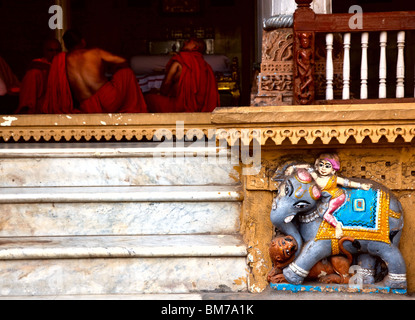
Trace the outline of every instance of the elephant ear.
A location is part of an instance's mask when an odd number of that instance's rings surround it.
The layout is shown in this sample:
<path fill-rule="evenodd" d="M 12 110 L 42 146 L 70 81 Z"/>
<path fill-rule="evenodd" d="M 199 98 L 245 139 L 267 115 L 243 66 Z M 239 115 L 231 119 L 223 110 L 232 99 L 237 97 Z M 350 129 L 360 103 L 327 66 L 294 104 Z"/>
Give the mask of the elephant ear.
<path fill-rule="evenodd" d="M 310 188 L 310 194 L 312 198 L 312 199 L 316 201 L 320 199 L 322 194 L 320 188 L 316 185 L 315 185 Z"/>
<path fill-rule="evenodd" d="M 296 176 L 297 180 L 298 180 L 302 183 L 307 184 L 311 183 L 313 180 L 313 179 L 310 173 L 306 170 L 302 168 L 297 171 Z"/>

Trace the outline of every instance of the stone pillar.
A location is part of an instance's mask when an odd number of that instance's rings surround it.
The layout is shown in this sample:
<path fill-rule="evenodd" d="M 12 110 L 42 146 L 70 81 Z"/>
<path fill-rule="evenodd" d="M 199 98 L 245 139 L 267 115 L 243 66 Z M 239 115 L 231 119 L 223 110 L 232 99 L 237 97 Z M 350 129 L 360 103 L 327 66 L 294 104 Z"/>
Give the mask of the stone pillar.
<path fill-rule="evenodd" d="M 69 1 L 67 0 L 55 0 L 55 4 L 61 7 L 63 11 L 63 29 L 56 29 L 55 34 L 56 39 L 58 39 L 61 43 L 63 47 L 63 36 L 65 32 L 69 29 L 70 21 L 70 8 Z"/>
<path fill-rule="evenodd" d="M 269 2 L 272 11 L 271 14 L 272 16 L 284 14 L 293 14 L 297 7 L 297 6 L 294 0 L 263 0 L 263 2 Z M 315 13 L 322 14 L 328 14 L 332 13 L 332 0 L 314 0 L 311 7 Z"/>

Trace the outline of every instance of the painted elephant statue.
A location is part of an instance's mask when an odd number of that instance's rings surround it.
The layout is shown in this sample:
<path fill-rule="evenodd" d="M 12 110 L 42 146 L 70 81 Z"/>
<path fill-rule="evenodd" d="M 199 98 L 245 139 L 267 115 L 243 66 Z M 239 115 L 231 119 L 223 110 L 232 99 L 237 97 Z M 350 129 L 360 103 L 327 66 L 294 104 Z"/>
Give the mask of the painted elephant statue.
<path fill-rule="evenodd" d="M 342 223 L 344 235 L 355 239 L 353 243 L 349 241 L 344 243 L 344 248 L 352 254 L 356 262 L 360 266 L 364 284 L 375 284 L 375 266 L 378 258 L 382 259 L 388 269 L 388 273 L 382 281 L 382 285 L 394 289 L 406 289 L 407 285 L 405 261 L 398 247 L 403 227 L 403 211 L 400 202 L 386 187 L 369 180 L 359 180 L 359 183 L 370 183 L 370 190 L 342 188 L 347 196 L 345 203 L 332 214 L 338 221 Z M 274 199 L 271 212 L 271 221 L 281 232 L 294 238 L 299 246 L 294 261 L 283 269 L 283 273 L 279 277 L 278 282 L 287 282 L 293 284 L 301 284 L 308 275 L 313 266 L 322 259 L 339 254 L 338 244 L 339 240 L 335 233 L 335 228 L 322 218 L 329 207 L 330 196 L 320 189 L 309 170 L 303 168 L 286 170 L 276 179 L 280 182 L 277 195 Z"/>

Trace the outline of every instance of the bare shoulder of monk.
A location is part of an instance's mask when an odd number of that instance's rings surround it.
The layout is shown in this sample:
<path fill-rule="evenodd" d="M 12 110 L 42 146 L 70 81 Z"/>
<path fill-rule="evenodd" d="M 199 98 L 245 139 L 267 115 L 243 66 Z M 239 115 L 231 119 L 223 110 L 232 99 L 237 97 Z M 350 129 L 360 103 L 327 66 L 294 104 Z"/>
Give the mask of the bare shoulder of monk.
<path fill-rule="evenodd" d="M 100 55 L 99 49 L 89 49 L 87 50 L 83 49 L 71 52 L 67 59 L 68 63 L 67 72 L 69 81 L 76 97 L 80 101 L 86 100 L 94 94 L 108 81 L 102 71 L 102 65 L 103 61 Z"/>
<path fill-rule="evenodd" d="M 100 55 L 101 59 L 107 62 L 117 64 L 121 64 L 126 62 L 126 59 L 122 57 L 115 55 L 107 51 L 100 49 L 98 49 L 98 54 Z"/>

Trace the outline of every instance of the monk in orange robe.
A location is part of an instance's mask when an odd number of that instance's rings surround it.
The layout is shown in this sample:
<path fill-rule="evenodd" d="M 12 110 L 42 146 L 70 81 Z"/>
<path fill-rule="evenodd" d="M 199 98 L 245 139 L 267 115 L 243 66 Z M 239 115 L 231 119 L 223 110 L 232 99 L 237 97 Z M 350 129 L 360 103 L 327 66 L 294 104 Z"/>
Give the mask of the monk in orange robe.
<path fill-rule="evenodd" d="M 63 37 L 68 53 L 62 53 L 55 57 L 50 72 L 48 82 L 48 89 L 43 107 L 43 113 L 67 114 L 72 113 L 142 113 L 147 112 L 147 107 L 137 80 L 132 70 L 126 66 L 126 60 L 99 48 L 87 49 L 85 40 L 78 31 L 68 30 Z M 108 65 L 114 66 L 116 71 L 111 79 L 106 78 L 105 69 Z"/>
<path fill-rule="evenodd" d="M 44 42 L 43 53 L 44 51 L 43 57 L 32 61 L 22 81 L 19 102 L 19 106 L 15 113 L 24 114 L 36 114 L 41 113 L 47 87 L 49 70 L 54 57 L 63 50 L 61 44 L 57 39 L 51 39 Z"/>
<path fill-rule="evenodd" d="M 145 96 L 147 103 L 150 112 L 157 113 L 201 112 L 211 112 L 216 108 L 220 106 L 220 99 L 215 76 L 211 67 L 203 58 L 203 54 L 205 50 L 205 43 L 199 40 L 191 39 L 185 43 L 181 51 L 176 55 L 172 57 L 166 67 L 166 75 L 160 90 L 159 94 L 150 93 Z"/>

